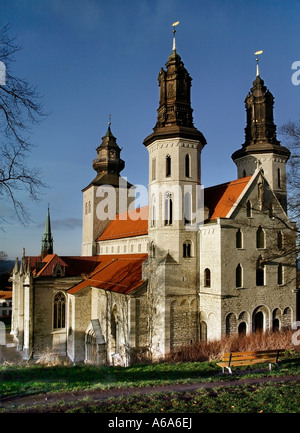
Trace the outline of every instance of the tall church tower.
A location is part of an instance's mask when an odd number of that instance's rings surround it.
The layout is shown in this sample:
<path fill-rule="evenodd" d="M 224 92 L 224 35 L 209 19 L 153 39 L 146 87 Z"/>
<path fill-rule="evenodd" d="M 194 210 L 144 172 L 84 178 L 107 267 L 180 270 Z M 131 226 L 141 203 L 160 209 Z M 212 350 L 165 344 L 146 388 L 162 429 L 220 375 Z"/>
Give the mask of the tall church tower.
<path fill-rule="evenodd" d="M 144 143 L 149 153 L 149 217 L 148 226 L 149 248 L 148 258 L 143 267 L 143 278 L 148 280 L 148 302 L 151 307 L 151 314 L 149 314 L 149 349 L 154 358 L 161 356 L 187 343 L 198 341 L 198 326 L 199 296 L 197 291 L 199 276 L 199 270 L 197 236 L 197 226 L 200 202 L 201 166 L 200 162 L 201 152 L 206 142 L 202 133 L 195 128 L 193 121 L 190 93 L 192 80 L 176 50 L 174 30 L 173 49 L 166 64 L 166 70 L 161 69 L 158 76 L 159 88 L 159 103 L 157 121 L 152 134 L 145 138 Z"/>
<path fill-rule="evenodd" d="M 232 158 L 237 166 L 238 174 L 238 178 L 244 177 L 253 174 L 258 165 L 263 169 L 264 175 L 281 203 L 284 209 L 286 209 L 287 196 L 286 185 L 286 163 L 290 155 L 290 151 L 281 145 L 276 136 L 276 126 L 274 122 L 273 113 L 274 97 L 264 84 L 260 75 L 257 57 L 257 68 L 256 77 L 253 82 L 253 86 L 245 99 L 246 115 L 245 142 L 240 149 L 233 153 Z"/>
<path fill-rule="evenodd" d="M 119 175 L 124 168 L 126 163 L 120 158 L 121 149 L 118 145 L 114 136 L 111 131 L 110 121 L 108 127 L 106 134 L 102 138 L 102 143 L 96 148 L 97 156 L 93 162 L 93 167 L 97 174 L 93 180 L 87 187 L 83 189 L 83 220 L 82 243 L 82 256 L 96 255 L 96 240 L 117 213 L 127 211 L 129 206 L 134 200 L 132 185 Z"/>
<path fill-rule="evenodd" d="M 166 64 L 166 71 L 162 67 L 158 75 L 159 88 L 159 107 L 157 111 L 157 121 L 152 134 L 145 138 L 144 143 L 149 153 L 149 233 L 151 254 L 161 257 L 168 253 L 179 263 L 185 255 L 193 256 L 196 245 L 195 233 L 190 230 L 196 222 L 196 215 L 199 204 L 199 189 L 201 181 L 201 169 L 200 158 L 202 149 L 206 143 L 203 134 L 194 127 L 191 103 L 191 78 L 176 50 L 175 30 L 173 26 L 173 49 Z"/>

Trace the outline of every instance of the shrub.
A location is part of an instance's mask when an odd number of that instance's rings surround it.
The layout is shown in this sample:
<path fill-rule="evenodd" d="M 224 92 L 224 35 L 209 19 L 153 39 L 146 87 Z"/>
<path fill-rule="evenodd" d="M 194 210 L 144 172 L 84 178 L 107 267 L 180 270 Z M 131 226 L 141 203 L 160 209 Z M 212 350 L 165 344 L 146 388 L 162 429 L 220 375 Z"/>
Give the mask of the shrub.
<path fill-rule="evenodd" d="M 224 336 L 219 340 L 213 340 L 205 342 L 200 342 L 189 345 L 183 346 L 172 352 L 166 356 L 165 361 L 170 362 L 179 362 L 212 361 L 220 359 L 223 353 L 232 351 L 236 352 L 241 351 L 254 351 L 272 349 L 282 349 L 291 350 L 296 348 L 292 343 L 292 335 L 294 331 L 286 330 L 288 331 L 272 332 L 257 332 L 249 335 L 241 336 Z"/>

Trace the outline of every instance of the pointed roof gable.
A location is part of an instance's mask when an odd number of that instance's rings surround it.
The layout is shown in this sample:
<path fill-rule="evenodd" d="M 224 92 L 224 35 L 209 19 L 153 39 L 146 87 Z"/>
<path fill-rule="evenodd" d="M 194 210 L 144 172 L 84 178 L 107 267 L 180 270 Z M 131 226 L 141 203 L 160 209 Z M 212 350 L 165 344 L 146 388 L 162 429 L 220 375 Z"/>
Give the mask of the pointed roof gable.
<path fill-rule="evenodd" d="M 99 258 L 98 256 L 63 256 L 61 257 L 56 254 L 48 254 L 41 262 L 41 256 L 33 257 L 26 257 L 28 262 L 30 258 L 31 271 L 35 277 L 48 277 L 53 275 L 53 270 L 57 264 L 65 269 L 65 276 L 78 276 L 89 273 L 93 271 L 96 265 Z"/>
<path fill-rule="evenodd" d="M 247 177 L 243 178 L 226 183 L 210 187 L 204 189 L 204 201 L 205 205 L 209 208 L 210 214 L 209 219 L 212 220 L 219 218 L 226 218 L 233 207 L 248 184 L 252 177 L 251 175 Z"/>

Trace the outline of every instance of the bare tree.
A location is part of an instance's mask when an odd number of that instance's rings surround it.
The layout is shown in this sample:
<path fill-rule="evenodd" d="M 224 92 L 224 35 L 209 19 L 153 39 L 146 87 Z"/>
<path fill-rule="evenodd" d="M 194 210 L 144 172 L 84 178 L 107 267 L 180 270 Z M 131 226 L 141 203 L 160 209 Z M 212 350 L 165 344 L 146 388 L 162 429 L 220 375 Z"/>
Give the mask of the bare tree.
<path fill-rule="evenodd" d="M 290 217 L 299 223 L 300 215 L 300 121 L 296 122 L 289 121 L 285 124 L 279 129 L 279 133 L 283 136 L 284 140 L 284 145 L 289 149 L 291 153 L 287 166 L 287 179 L 288 201 L 288 209 Z"/>
<path fill-rule="evenodd" d="M 11 71 L 14 60 L 14 56 L 21 48 L 16 42 L 15 38 L 9 36 L 10 27 L 6 26 L 0 29 L 0 60 L 5 66 L 5 84 L 0 83 L 0 198 L 4 201 L 8 202 L 12 205 L 19 220 L 23 223 L 29 222 L 29 214 L 25 204 L 24 191 L 32 200 L 37 200 L 41 189 L 45 186 L 40 178 L 40 173 L 38 168 L 33 168 L 26 165 L 25 161 L 33 147 L 28 138 L 29 131 L 33 125 L 38 123 L 47 115 L 44 111 L 43 107 L 40 103 L 40 96 L 35 87 L 31 86 L 25 79 L 17 78 L 13 76 Z"/>
<path fill-rule="evenodd" d="M 0 263 L 6 261 L 8 256 L 7 256 L 6 252 L 2 251 L 0 251 Z"/>

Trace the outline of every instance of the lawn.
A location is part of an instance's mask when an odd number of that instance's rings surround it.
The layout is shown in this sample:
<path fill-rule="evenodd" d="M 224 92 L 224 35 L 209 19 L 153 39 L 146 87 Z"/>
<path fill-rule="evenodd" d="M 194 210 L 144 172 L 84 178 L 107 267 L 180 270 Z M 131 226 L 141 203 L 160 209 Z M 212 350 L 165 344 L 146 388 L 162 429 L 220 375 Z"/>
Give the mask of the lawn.
<path fill-rule="evenodd" d="M 50 392 L 52 396 L 56 393 L 69 393 L 85 390 L 88 397 L 78 400 L 67 402 L 62 399 L 48 404 L 44 401 L 32 408 L 14 404 L 10 407 L 0 409 L 0 413 L 9 412 L 41 412 L 112 413 L 116 412 L 127 413 L 164 413 L 173 412 L 190 413 L 265 412 L 273 412 L 288 413 L 299 412 L 299 384 L 295 377 L 300 374 L 299 353 L 283 359 L 279 369 L 273 368 L 270 373 L 266 365 L 256 367 L 240 369 L 233 376 L 221 374 L 221 369 L 213 362 L 194 362 L 162 363 L 143 365 L 135 365 L 131 367 L 62 366 L 23 365 L 17 366 L 1 366 L 1 370 L 0 399 L 17 396 L 43 395 Z M 179 393 L 175 391 L 142 395 L 135 394 L 128 396 L 123 396 L 99 401 L 90 397 L 88 391 L 94 391 L 98 389 L 133 388 L 139 389 L 148 386 L 187 384 L 197 382 L 211 383 L 212 387 L 208 389 L 201 389 Z M 225 387 L 237 378 L 243 379 L 280 378 L 287 375 L 294 376 L 295 380 L 285 383 L 272 382 Z M 214 387 L 214 382 L 225 382 L 223 386 Z"/>

